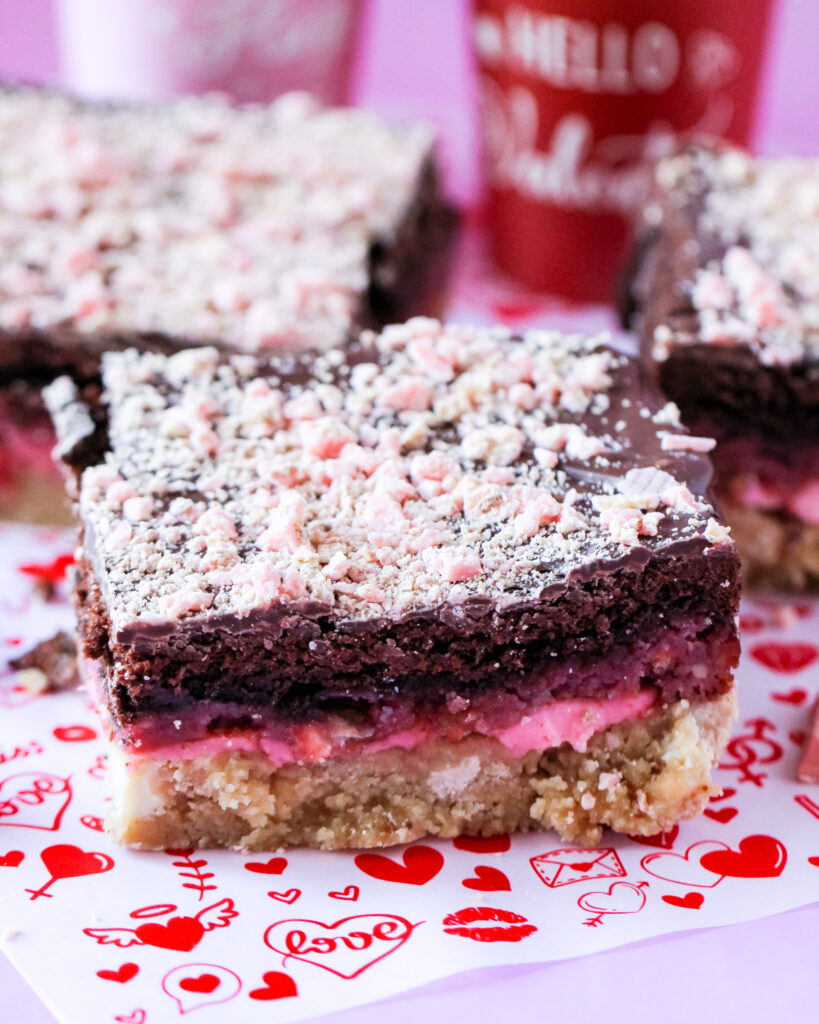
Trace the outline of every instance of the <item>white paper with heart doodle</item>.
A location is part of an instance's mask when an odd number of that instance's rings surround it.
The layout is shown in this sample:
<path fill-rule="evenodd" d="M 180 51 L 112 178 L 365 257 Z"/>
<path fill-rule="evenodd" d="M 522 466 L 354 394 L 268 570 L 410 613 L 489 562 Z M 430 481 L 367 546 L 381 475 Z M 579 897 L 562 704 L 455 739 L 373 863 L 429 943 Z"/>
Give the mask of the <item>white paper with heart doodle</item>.
<path fill-rule="evenodd" d="M 6 673 L 0 680 L 0 873 L 4 950 L 61 1020 L 73 1024 L 107 1021 L 149 1024 L 196 1012 L 195 1021 L 222 1021 L 228 1000 L 245 1021 L 268 1019 L 274 1000 L 276 1020 L 293 1021 L 373 1000 L 473 967 L 558 959 L 586 954 L 674 931 L 768 916 L 819 899 L 819 791 L 794 782 L 797 756 L 817 686 L 819 610 L 807 603 L 788 610 L 749 604 L 742 619 L 745 651 L 739 672 L 742 715 L 717 777 L 725 790 L 700 819 L 648 843 L 615 837 L 598 850 L 572 848 L 549 835 L 487 840 L 424 842 L 382 853 L 328 853 L 300 850 L 251 857 L 228 852 L 135 853 L 112 846 L 100 829 L 105 810 L 104 766 L 96 721 L 83 695 L 75 693 L 31 697 Z M 36 580 L 60 574 L 71 541 L 65 534 L 6 525 L 0 528 L 0 560 L 4 582 L 0 599 L 0 648 L 6 658 L 72 620 L 68 605 L 36 597 Z"/>

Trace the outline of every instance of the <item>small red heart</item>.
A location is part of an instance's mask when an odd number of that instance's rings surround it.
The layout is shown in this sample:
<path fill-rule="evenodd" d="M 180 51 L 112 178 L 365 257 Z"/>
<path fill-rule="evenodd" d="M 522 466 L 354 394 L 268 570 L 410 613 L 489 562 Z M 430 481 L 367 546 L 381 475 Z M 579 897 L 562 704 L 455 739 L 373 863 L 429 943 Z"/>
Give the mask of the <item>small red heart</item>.
<path fill-rule="evenodd" d="M 249 994 L 250 999 L 266 1001 L 298 996 L 298 990 L 295 981 L 289 976 L 282 972 L 271 971 L 264 973 L 262 977 L 265 987 L 252 990 Z"/>
<path fill-rule="evenodd" d="M 674 825 L 671 829 L 665 832 L 649 836 L 629 836 L 633 841 L 640 844 L 662 849 L 671 850 L 679 832 L 679 825 Z"/>
<path fill-rule="evenodd" d="M 724 876 L 746 878 L 778 877 L 782 872 L 787 862 L 787 853 L 783 844 L 775 838 L 765 835 L 753 835 L 740 840 L 738 851 L 730 850 L 713 850 L 703 855 L 699 864 L 708 871 Z"/>
<path fill-rule="evenodd" d="M 363 872 L 371 877 L 386 881 L 423 886 L 437 875 L 443 866 L 445 858 L 437 849 L 422 845 L 410 847 L 403 852 L 402 859 L 403 863 L 399 863 L 381 854 L 361 854 L 355 857 L 355 864 Z"/>
<path fill-rule="evenodd" d="M 747 634 L 759 633 L 764 627 L 765 623 L 763 618 L 759 616 L 749 615 L 741 615 L 739 619 L 739 627 L 741 632 Z"/>
<path fill-rule="evenodd" d="M 731 821 L 739 812 L 736 808 L 726 807 L 715 810 L 708 808 L 703 811 L 704 815 L 717 822 L 725 824 Z"/>
<path fill-rule="evenodd" d="M 720 794 L 711 797 L 709 802 L 715 803 L 733 797 L 736 793 L 736 788 L 725 787 Z"/>
<path fill-rule="evenodd" d="M 475 890 L 488 892 L 501 891 L 511 891 L 511 885 L 505 873 L 493 867 L 487 866 L 478 866 L 474 869 L 476 877 L 464 879 L 462 883 L 464 887 Z"/>
<path fill-rule="evenodd" d="M 808 861 L 811 865 L 819 867 L 819 856 L 813 856 L 808 858 Z"/>
<path fill-rule="evenodd" d="M 103 970 L 97 971 L 97 976 L 104 980 L 109 980 L 121 983 L 125 983 L 135 977 L 139 970 L 138 964 L 129 962 L 122 965 L 116 970 Z"/>
<path fill-rule="evenodd" d="M 245 869 L 254 873 L 276 875 L 282 874 L 288 863 L 286 859 L 282 857 L 275 857 L 266 862 L 251 862 L 244 865 Z"/>
<path fill-rule="evenodd" d="M 583 862 L 573 863 L 568 866 L 576 872 L 584 873 L 590 870 L 594 865 L 594 860 L 589 862 Z"/>
<path fill-rule="evenodd" d="M 132 1014 L 115 1016 L 114 1020 L 120 1024 L 145 1024 L 146 1016 L 145 1011 L 141 1009 L 136 1009 Z"/>
<path fill-rule="evenodd" d="M 38 580 L 49 583 L 56 583 L 65 578 L 67 568 L 75 563 L 74 554 L 63 554 L 55 557 L 51 563 L 37 564 L 32 563 L 19 566 L 19 571 Z"/>
<path fill-rule="evenodd" d="M 185 991 L 208 994 L 214 991 L 220 984 L 220 979 L 215 975 L 208 973 L 203 973 L 197 977 L 183 978 L 179 983 L 179 987 Z"/>
<path fill-rule="evenodd" d="M 0 856 L 0 866 L 17 867 L 24 859 L 24 853 L 17 850 L 11 850 L 7 854 Z"/>
<path fill-rule="evenodd" d="M 819 650 L 815 645 L 803 643 L 786 643 L 770 642 L 756 645 L 750 649 L 752 657 L 764 666 L 776 672 L 789 674 L 799 672 L 816 660 L 819 655 Z"/>
<path fill-rule="evenodd" d="M 661 900 L 670 905 L 686 909 L 700 909 L 704 902 L 704 897 L 701 893 L 693 892 L 688 892 L 684 897 L 680 897 L 672 895 L 663 895 Z"/>
<path fill-rule="evenodd" d="M 156 947 L 188 952 L 196 946 L 204 934 L 204 929 L 201 923 L 195 918 L 182 916 L 172 918 L 164 923 L 153 922 L 138 926 L 135 930 L 135 934 L 143 943 Z"/>
<path fill-rule="evenodd" d="M 488 853 L 505 852 L 509 850 L 511 844 L 509 835 L 483 837 L 462 836 L 454 839 L 453 844 L 456 849 L 477 853 Z"/>
<path fill-rule="evenodd" d="M 546 305 L 544 300 L 508 297 L 494 300 L 491 305 L 493 312 L 498 319 L 506 322 L 531 318 L 542 312 Z"/>
<path fill-rule="evenodd" d="M 801 688 L 792 690 L 787 693 L 777 693 L 775 692 L 771 694 L 772 699 L 781 703 L 798 706 L 804 703 L 808 696 L 807 691 Z"/>
<path fill-rule="evenodd" d="M 788 733 L 789 740 L 796 746 L 801 747 L 805 742 L 807 735 L 805 731 L 801 730 L 793 730 Z"/>
<path fill-rule="evenodd" d="M 357 885 L 351 884 L 341 891 L 332 891 L 328 892 L 328 896 L 332 898 L 344 900 L 356 901 L 359 897 L 360 891 Z"/>
<path fill-rule="evenodd" d="M 97 735 L 96 730 L 84 725 L 71 725 L 69 726 L 62 726 L 54 728 L 52 734 L 58 740 L 65 742 L 84 742 L 96 739 Z"/>
<path fill-rule="evenodd" d="M 283 893 L 273 891 L 269 891 L 267 895 L 276 900 L 291 905 L 302 895 L 301 890 L 297 888 L 292 888 Z"/>

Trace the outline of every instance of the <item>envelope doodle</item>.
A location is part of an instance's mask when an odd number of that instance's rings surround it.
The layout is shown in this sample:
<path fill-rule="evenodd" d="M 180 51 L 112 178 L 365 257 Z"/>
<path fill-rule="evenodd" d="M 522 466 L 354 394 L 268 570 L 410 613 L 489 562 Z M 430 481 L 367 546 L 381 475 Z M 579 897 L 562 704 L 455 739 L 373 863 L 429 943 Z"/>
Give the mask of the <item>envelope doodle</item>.
<path fill-rule="evenodd" d="M 548 852 L 531 858 L 530 862 L 534 870 L 547 887 L 556 888 L 578 882 L 583 882 L 600 878 L 610 878 L 625 877 L 627 873 L 616 851 L 612 848 L 569 848 Z"/>

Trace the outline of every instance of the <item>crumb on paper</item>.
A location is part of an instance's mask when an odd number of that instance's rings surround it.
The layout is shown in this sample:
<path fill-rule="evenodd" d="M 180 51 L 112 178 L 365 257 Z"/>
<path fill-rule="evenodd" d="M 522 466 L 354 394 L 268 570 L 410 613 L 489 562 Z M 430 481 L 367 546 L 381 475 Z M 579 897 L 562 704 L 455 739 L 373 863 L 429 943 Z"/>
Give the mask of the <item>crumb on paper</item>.
<path fill-rule="evenodd" d="M 3 942 L 11 942 L 21 935 L 21 931 L 18 929 L 10 927 L 3 929 L 0 933 L 0 939 Z"/>

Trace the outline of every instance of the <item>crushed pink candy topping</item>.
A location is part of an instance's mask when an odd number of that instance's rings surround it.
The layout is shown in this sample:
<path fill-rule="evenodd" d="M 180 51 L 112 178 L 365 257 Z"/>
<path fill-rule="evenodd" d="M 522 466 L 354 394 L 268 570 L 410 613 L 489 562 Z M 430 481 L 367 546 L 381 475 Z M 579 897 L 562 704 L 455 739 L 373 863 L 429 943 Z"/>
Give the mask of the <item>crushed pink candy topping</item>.
<path fill-rule="evenodd" d="M 655 328 L 655 358 L 666 359 L 672 345 L 702 341 L 717 344 L 748 344 L 764 363 L 788 365 L 819 354 L 819 159 L 753 159 L 738 150 L 711 151 L 689 149 L 660 161 L 656 170 L 657 183 L 672 193 L 674 210 L 679 208 L 681 198 L 705 188 L 703 208 L 698 220 L 698 231 L 705 239 L 716 242 L 723 254 L 697 267 L 687 285 L 700 322 L 698 332 L 673 332 L 664 323 Z"/>
<path fill-rule="evenodd" d="M 184 97 L 160 108 L 83 104 L 60 94 L 16 87 L 0 92 L 0 251 L 0 329 L 47 328 L 58 323 L 89 334 L 100 330 L 152 331 L 205 342 L 223 340 L 241 349 L 328 347 L 344 342 L 368 284 L 368 256 L 372 239 L 393 236 L 405 214 L 433 145 L 433 131 L 424 123 L 395 130 L 371 113 L 350 109 L 323 109 L 304 94 L 288 94 L 269 105 L 235 108 L 219 97 Z M 198 443 L 206 453 L 211 438 L 200 434 Z"/>
<path fill-rule="evenodd" d="M 141 620 L 227 613 L 241 615 L 274 602 L 318 602 L 340 616 L 373 618 L 486 595 L 501 607 L 597 558 L 614 558 L 633 546 L 703 536 L 711 510 L 672 469 L 691 466 L 690 455 L 662 454 L 661 437 L 687 452 L 693 441 L 639 403 L 627 359 L 596 340 L 536 330 L 515 338 L 505 329 L 468 328 L 418 318 L 375 335 L 365 332 L 349 366 L 337 350 L 309 360 L 290 357 L 271 362 L 246 355 L 222 356 L 214 349 L 190 349 L 169 357 L 132 351 L 104 357 L 111 448 L 102 464 L 83 472 L 79 510 L 96 547 L 91 557 L 102 567 L 115 630 Z M 539 396 L 534 408 L 524 387 Z"/>

